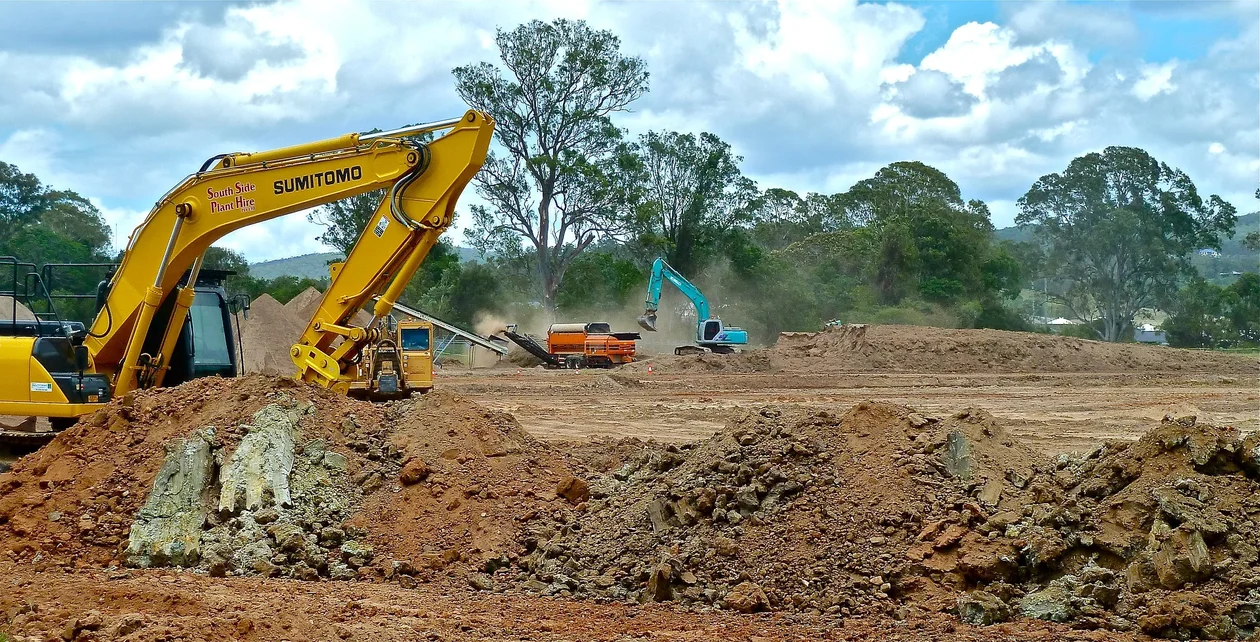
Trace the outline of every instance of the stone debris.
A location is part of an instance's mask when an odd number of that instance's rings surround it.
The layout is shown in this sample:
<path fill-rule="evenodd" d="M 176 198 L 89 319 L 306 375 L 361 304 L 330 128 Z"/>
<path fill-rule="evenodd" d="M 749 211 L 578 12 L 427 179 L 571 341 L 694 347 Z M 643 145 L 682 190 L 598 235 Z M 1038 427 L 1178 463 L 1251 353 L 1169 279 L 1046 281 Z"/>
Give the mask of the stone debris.
<path fill-rule="evenodd" d="M 181 566 L 201 568 L 213 576 L 238 575 L 286 576 L 304 580 L 354 578 L 358 569 L 372 561 L 371 549 L 346 538 L 367 535 L 361 529 L 343 524 L 362 501 L 362 493 L 347 475 L 345 456 L 330 450 L 322 440 L 309 440 L 299 449 L 301 416 L 309 409 L 287 399 L 262 407 L 243 428 L 244 435 L 218 471 L 218 488 L 213 487 L 212 463 L 225 458 L 224 448 L 214 446 L 212 428 L 197 433 L 201 438 L 179 441 L 162 467 L 171 473 L 158 476 L 153 492 L 132 527 L 125 563 L 134 566 Z"/>
<path fill-rule="evenodd" d="M 206 428 L 185 439 L 174 440 L 170 445 L 147 500 L 138 512 L 132 525 L 124 556 L 130 565 L 142 567 L 174 565 L 179 566 L 194 566 L 201 558 L 200 531 L 206 515 L 205 494 L 213 472 L 212 446 L 214 439 L 214 429 Z"/>
<path fill-rule="evenodd" d="M 277 508 L 292 506 L 292 499 L 289 484 L 289 477 L 293 469 L 295 453 L 295 433 L 297 429 L 297 414 L 291 409 L 284 409 L 276 405 L 269 405 L 255 414 L 246 434 L 221 472 L 218 512 L 222 515 L 236 515 L 243 509 L 251 511 L 269 507 L 270 502 Z M 322 461 L 322 448 L 319 455 Z"/>
<path fill-rule="evenodd" d="M 1244 439 L 1235 431 L 1171 418 L 1135 444 L 1111 444 L 1084 456 L 1050 459 L 1016 443 L 988 413 L 970 409 L 940 420 L 889 404 L 865 403 L 842 415 L 763 408 L 749 412 L 704 443 L 666 446 L 637 442 L 638 455 L 615 457 L 620 466 L 589 478 L 590 497 L 584 509 L 555 513 L 526 527 L 517 580 L 526 591 L 640 602 L 667 601 L 700 607 L 785 610 L 852 615 L 890 613 L 905 607 L 952 612 L 968 623 L 992 624 L 1023 616 L 1082 628 L 1142 632 L 1171 637 L 1250 636 L 1260 621 L 1260 548 L 1253 515 L 1260 514 L 1260 485 L 1255 478 L 1259 438 Z"/>

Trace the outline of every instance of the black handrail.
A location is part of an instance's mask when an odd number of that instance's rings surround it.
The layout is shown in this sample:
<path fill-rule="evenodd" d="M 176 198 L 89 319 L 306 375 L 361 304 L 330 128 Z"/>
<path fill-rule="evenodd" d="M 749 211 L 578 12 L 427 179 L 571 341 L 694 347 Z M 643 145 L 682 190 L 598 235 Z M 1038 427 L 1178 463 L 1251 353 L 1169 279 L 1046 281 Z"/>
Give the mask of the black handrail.
<path fill-rule="evenodd" d="M 36 318 L 32 324 L 32 330 L 36 336 L 42 337 L 47 327 L 44 322 L 51 321 L 51 327 L 65 332 L 50 293 L 39 273 L 34 263 L 19 261 L 15 256 L 0 257 L 0 266 L 10 265 L 10 289 L 0 289 L 0 294 L 11 297 L 11 307 L 9 317 L 15 329 L 18 323 L 16 318 L 18 304 L 23 305 Z M 42 293 L 42 302 L 47 305 L 47 311 L 40 312 L 35 300 Z"/>
<path fill-rule="evenodd" d="M 117 269 L 120 263 L 104 262 L 96 263 L 45 263 L 40 273 L 49 291 L 56 291 L 56 271 L 60 268 L 109 268 L 111 272 L 107 273 L 105 280 L 109 280 L 112 275 L 112 271 Z M 97 295 L 93 293 L 63 293 L 51 294 L 50 296 L 57 299 L 96 299 Z"/>

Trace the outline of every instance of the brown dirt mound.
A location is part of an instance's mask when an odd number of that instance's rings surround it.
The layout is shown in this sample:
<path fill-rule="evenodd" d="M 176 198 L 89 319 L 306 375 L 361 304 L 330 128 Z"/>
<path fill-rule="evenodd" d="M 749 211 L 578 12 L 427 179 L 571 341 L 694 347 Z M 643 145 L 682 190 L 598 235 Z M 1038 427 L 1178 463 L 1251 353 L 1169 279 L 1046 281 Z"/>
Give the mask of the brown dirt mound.
<path fill-rule="evenodd" d="M 847 325 L 813 333 L 783 333 L 772 347 L 726 356 L 662 357 L 654 361 L 661 372 L 721 371 L 734 373 L 767 371 L 858 372 L 882 371 L 932 373 L 991 372 L 1110 372 L 1157 371 L 1204 372 L 1253 375 L 1260 372 L 1260 360 L 1254 357 L 1177 349 L 1151 345 L 1107 343 L 1053 335 L 981 329 L 951 329 L 915 326 Z"/>
<path fill-rule="evenodd" d="M 288 351 L 300 338 L 306 327 L 308 317 L 299 315 L 267 294 L 263 294 L 252 302 L 248 320 L 241 321 L 241 331 L 244 354 L 244 372 L 248 374 L 289 375 L 296 371 Z"/>
<path fill-rule="evenodd" d="M 35 316 L 27 307 L 20 303 L 15 302 L 13 297 L 5 296 L 0 296 L 0 320 L 36 320 Z"/>
<path fill-rule="evenodd" d="M 146 499 L 171 440 L 187 436 L 202 426 L 219 426 L 219 438 L 228 444 L 238 442 L 241 435 L 233 430 L 262 407 L 273 402 L 280 392 L 307 403 L 317 402 L 323 412 L 331 414 L 355 413 L 367 419 L 378 413 L 374 406 L 341 397 L 313 386 L 299 385 L 291 380 L 252 376 L 239 379 L 201 378 L 174 388 L 136 392 L 117 400 L 58 435 L 48 445 L 16 462 L 0 479 L 0 526 L 6 548 L 21 556 L 63 565 L 99 565 L 115 559 L 125 544 L 133 516 Z"/>
<path fill-rule="evenodd" d="M 487 410 L 456 394 L 436 390 L 414 400 L 398 403 L 386 414 L 390 443 L 401 452 L 402 480 L 389 480 L 387 491 L 368 496 L 362 511 L 350 521 L 370 532 L 369 540 L 378 552 L 411 565 L 423 579 L 460 558 L 481 568 L 505 565 L 521 552 L 516 544 L 519 526 L 557 500 L 557 486 L 573 478 L 559 454 L 527 434 L 510 414 Z"/>
<path fill-rule="evenodd" d="M 998 489 L 1014 487 L 1004 478 L 1028 479 L 1037 465 L 1048 466 L 1047 460 L 1008 439 L 999 425 L 985 413 L 971 410 L 942 421 L 920 416 L 907 408 L 866 402 L 844 414 L 785 412 L 772 406 L 748 413 L 702 444 L 641 449 L 641 442 L 609 442 L 607 458 L 583 449 L 580 462 L 598 470 L 623 461 L 618 469 L 592 482 L 592 502 L 586 514 L 573 516 L 580 527 L 540 523 L 529 532 L 532 553 L 521 565 L 550 592 L 568 591 L 635 600 L 675 599 L 684 603 L 723 605 L 737 585 L 752 578 L 766 597 L 762 607 L 829 610 L 848 614 L 882 608 L 892 586 L 883 586 L 905 570 L 904 555 L 924 526 L 971 514 L 962 505 L 975 502 L 967 492 L 992 482 Z M 938 586 L 916 588 L 916 600 L 943 592 Z M 949 477 L 951 468 L 967 478 L 963 481 Z"/>
<path fill-rule="evenodd" d="M 292 310 L 297 317 L 301 319 L 309 319 L 314 313 L 323 296 L 321 292 L 312 286 L 308 288 L 283 305 L 288 309 Z"/>
<path fill-rule="evenodd" d="M 42 566 L 97 567 L 125 562 L 129 535 L 174 444 L 214 426 L 215 480 L 253 427 L 246 425 L 258 410 L 277 404 L 297 411 L 299 432 L 292 458 L 339 456 L 344 476 L 300 489 L 294 467 L 293 503 L 229 514 L 208 510 L 199 557 L 179 562 L 215 573 L 375 579 L 392 578 L 406 585 L 440 576 L 463 580 L 466 568 L 484 569 L 516 558 L 519 524 L 536 514 L 570 502 L 556 493 L 577 484 L 555 452 L 529 437 L 509 415 L 486 411 L 452 393 L 435 392 L 417 400 L 384 405 L 355 401 L 285 378 L 251 376 L 235 380 L 201 379 L 170 389 L 141 392 L 117 401 L 68 430 L 0 476 L 0 534 L 14 559 Z M 232 562 L 231 544 L 249 536 L 246 546 L 266 545 L 274 555 L 267 564 L 248 567 Z M 353 483 L 351 514 L 319 507 L 329 489 Z"/>
<path fill-rule="evenodd" d="M 635 372 L 646 372 L 650 365 L 654 371 L 673 373 L 712 373 L 747 374 L 769 372 L 773 370 L 770 355 L 764 350 L 754 350 L 747 352 L 728 354 L 703 354 L 683 357 L 669 356 L 651 357 L 624 365 L 620 369 Z"/>
<path fill-rule="evenodd" d="M 1168 637 L 1230 637 L 1251 635 L 1260 621 L 1260 537 L 1253 520 L 1260 483 L 1260 436 L 1243 440 L 1233 429 L 1195 425 L 1193 419 L 1169 420 L 1133 445 L 1112 444 L 1080 458 L 1047 459 L 1010 438 L 990 414 L 972 409 L 938 421 L 899 406 L 867 402 L 844 413 L 784 411 L 770 406 L 748 414 L 699 445 L 639 447 L 637 443 L 609 442 L 603 458 L 591 447 L 579 452 L 578 467 L 611 472 L 592 476 L 590 506 L 529 526 L 520 586 L 529 591 L 755 610 L 796 610 L 850 615 L 950 611 L 973 623 L 993 623 L 1020 616 L 1067 622 L 1081 628 L 1140 631 Z"/>

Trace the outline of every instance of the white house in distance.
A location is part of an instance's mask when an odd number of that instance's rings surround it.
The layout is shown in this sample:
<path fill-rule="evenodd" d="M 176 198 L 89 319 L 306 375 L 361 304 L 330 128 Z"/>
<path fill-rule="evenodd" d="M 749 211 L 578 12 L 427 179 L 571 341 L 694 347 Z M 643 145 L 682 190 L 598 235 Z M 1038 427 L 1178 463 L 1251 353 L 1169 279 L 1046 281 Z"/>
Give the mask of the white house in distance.
<path fill-rule="evenodd" d="M 1166 333 L 1151 323 L 1143 323 L 1134 325 L 1133 334 L 1134 341 L 1140 343 L 1150 343 L 1162 345 L 1167 345 Z"/>
<path fill-rule="evenodd" d="M 1081 325 L 1081 321 L 1059 317 L 1046 322 L 1046 324 L 1052 332 L 1059 333 L 1063 332 L 1069 326 Z"/>

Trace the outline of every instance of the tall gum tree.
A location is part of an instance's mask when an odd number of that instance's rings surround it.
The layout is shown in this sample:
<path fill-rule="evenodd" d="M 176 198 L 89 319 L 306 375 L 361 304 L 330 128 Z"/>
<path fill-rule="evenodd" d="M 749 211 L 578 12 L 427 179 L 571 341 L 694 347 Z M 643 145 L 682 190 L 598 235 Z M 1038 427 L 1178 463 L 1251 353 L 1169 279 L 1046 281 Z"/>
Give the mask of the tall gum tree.
<path fill-rule="evenodd" d="M 741 174 L 739 167 L 742 158 L 734 154 L 729 145 L 711 133 L 692 134 L 666 131 L 645 133 L 639 137 L 638 149 L 643 169 L 642 202 L 638 219 L 640 244 L 653 253 L 663 253 L 670 265 L 690 277 L 711 258 L 722 234 L 737 223 L 740 211 L 757 196 L 755 184 Z"/>
<path fill-rule="evenodd" d="M 610 118 L 614 112 L 623 111 L 648 90 L 648 73 L 643 59 L 621 55 L 619 39 L 610 31 L 590 29 L 584 21 L 560 20 L 549 23 L 533 21 L 496 35 L 501 65 L 484 62 L 453 69 L 458 94 L 471 106 L 489 112 L 496 120 L 495 139 L 498 143 L 475 180 L 477 191 L 488 205 L 473 206 L 468 238 L 478 249 L 519 255 L 524 242 L 535 251 L 544 310 L 554 314 L 557 292 L 567 268 L 580 253 L 601 238 L 618 238 L 631 230 L 639 175 L 637 156 Z"/>
<path fill-rule="evenodd" d="M 1097 324 L 1096 333 L 1104 341 L 1119 341 L 1132 326 L 1133 317 L 1144 308 L 1152 308 L 1175 290 L 1180 279 L 1193 273 L 1189 258 L 1197 248 L 1219 248 L 1221 235 L 1232 236 L 1236 218 L 1235 208 L 1216 195 L 1202 199 L 1187 174 L 1159 161 L 1140 148 L 1114 146 L 1073 159 L 1064 172 L 1042 176 L 1019 201 L 1018 225 L 1032 225 L 1046 250 L 1048 275 L 1062 283 L 1056 297 L 1078 320 Z"/>

